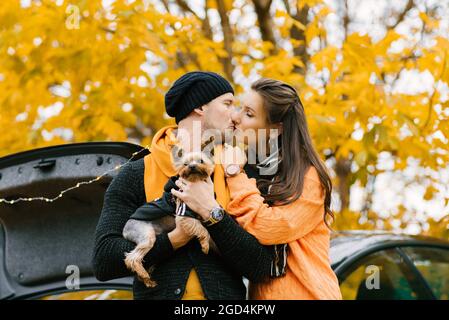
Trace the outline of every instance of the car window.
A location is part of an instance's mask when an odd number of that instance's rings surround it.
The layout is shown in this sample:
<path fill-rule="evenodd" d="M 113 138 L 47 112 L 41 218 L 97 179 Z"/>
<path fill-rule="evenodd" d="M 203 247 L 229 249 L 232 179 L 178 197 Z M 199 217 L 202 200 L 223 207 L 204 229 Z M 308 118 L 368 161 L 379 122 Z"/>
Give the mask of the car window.
<path fill-rule="evenodd" d="M 375 252 L 369 255 L 356 262 L 340 276 L 340 287 L 344 299 L 349 300 L 376 300 L 380 299 L 391 300 L 413 300 L 425 297 L 425 290 L 411 269 L 406 265 L 401 256 L 395 249 Z"/>
<path fill-rule="evenodd" d="M 39 299 L 41 300 L 133 300 L 133 295 L 132 291 L 126 290 L 85 290 L 83 291 L 74 291 L 61 293 L 57 294 L 47 295 Z"/>
<path fill-rule="evenodd" d="M 421 247 L 408 247 L 403 249 L 407 254 L 429 285 L 434 294 L 437 299 L 445 300 L 449 300 L 449 249 L 446 250 L 437 248 Z"/>

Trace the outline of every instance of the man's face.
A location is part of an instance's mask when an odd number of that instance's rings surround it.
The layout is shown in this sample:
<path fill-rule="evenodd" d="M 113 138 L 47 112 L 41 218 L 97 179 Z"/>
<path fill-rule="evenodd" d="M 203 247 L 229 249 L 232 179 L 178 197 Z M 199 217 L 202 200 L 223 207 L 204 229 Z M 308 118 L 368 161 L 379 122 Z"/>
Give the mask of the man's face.
<path fill-rule="evenodd" d="M 203 106 L 204 115 L 203 113 L 203 130 L 214 129 L 219 131 L 224 135 L 225 129 L 233 129 L 233 124 L 231 120 L 231 114 L 234 108 L 234 95 L 231 93 L 226 93 L 216 98 Z"/>

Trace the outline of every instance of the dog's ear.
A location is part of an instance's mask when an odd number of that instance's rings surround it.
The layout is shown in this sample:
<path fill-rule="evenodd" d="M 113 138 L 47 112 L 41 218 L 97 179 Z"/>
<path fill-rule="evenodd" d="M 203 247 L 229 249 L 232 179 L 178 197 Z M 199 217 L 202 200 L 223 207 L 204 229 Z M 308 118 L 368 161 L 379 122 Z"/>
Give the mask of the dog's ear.
<path fill-rule="evenodd" d="M 172 157 L 174 165 L 177 166 L 182 163 L 182 160 L 185 153 L 183 149 L 181 147 L 177 145 L 174 145 L 171 151 L 172 153 Z"/>
<path fill-rule="evenodd" d="M 214 142 L 215 138 L 213 135 L 209 137 L 210 138 L 204 141 L 203 142 L 201 146 L 201 150 L 203 150 L 205 147 Z"/>
<path fill-rule="evenodd" d="M 215 138 L 213 135 L 206 140 L 202 143 L 201 148 L 202 152 L 213 159 L 214 155 L 214 142 Z"/>

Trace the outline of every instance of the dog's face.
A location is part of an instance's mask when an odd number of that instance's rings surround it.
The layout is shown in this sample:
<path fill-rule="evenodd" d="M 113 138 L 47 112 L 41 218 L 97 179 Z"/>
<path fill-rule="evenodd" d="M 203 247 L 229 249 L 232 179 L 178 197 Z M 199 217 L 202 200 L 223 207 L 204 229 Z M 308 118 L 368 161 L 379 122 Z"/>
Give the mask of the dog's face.
<path fill-rule="evenodd" d="M 207 179 L 214 171 L 214 163 L 211 158 L 202 152 L 190 152 L 183 154 L 181 150 L 180 155 L 175 163 L 175 167 L 177 172 L 179 176 L 189 181 L 193 182 Z"/>

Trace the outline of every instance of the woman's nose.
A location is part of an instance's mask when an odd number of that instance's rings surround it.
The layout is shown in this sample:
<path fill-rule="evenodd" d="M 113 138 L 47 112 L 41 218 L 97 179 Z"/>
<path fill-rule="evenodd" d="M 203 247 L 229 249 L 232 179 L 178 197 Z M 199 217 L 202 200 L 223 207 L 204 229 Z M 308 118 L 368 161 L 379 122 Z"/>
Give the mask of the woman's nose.
<path fill-rule="evenodd" d="M 234 124 L 239 124 L 240 120 L 240 115 L 239 108 L 235 108 L 231 114 L 231 119 Z"/>

